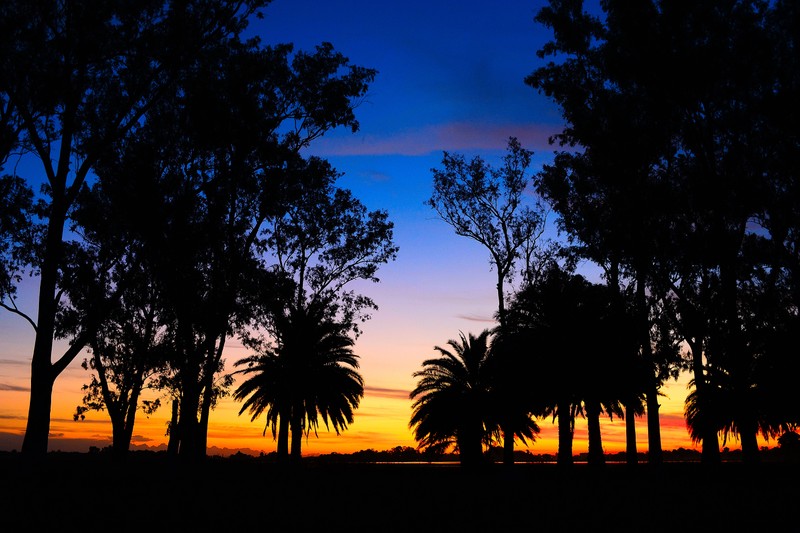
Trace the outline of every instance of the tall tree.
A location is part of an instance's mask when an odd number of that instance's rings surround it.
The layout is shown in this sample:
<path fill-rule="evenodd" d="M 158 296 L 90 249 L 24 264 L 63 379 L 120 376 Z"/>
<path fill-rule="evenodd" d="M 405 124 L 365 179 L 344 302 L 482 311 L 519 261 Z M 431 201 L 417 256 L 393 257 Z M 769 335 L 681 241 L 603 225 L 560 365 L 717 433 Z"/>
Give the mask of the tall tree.
<path fill-rule="evenodd" d="M 267 2 L 257 0 L 217 2 L 188 1 L 177 4 L 166 2 L 40 2 L 8 1 L 0 7 L 0 92 L 20 126 L 20 146 L 41 162 L 42 176 L 36 181 L 45 183 L 43 218 L 45 225 L 35 263 L 39 274 L 39 286 L 35 341 L 32 355 L 30 404 L 22 452 L 31 456 L 42 456 L 47 450 L 53 382 L 86 345 L 88 334 L 73 339 L 66 351 L 53 363 L 52 356 L 56 312 L 58 305 L 58 275 L 63 264 L 65 223 L 81 188 L 87 183 L 100 156 L 114 143 L 135 132 L 150 109 L 169 92 L 181 70 L 188 68 L 211 46 L 237 38 L 251 15 Z"/>
<path fill-rule="evenodd" d="M 444 152 L 441 169 L 433 169 L 433 192 L 427 203 L 443 221 L 450 225 L 458 235 L 472 239 L 487 249 L 490 255 L 490 263 L 495 270 L 499 322 L 501 329 L 505 323 L 506 284 L 512 279 L 516 269 L 521 270 L 523 279 L 531 275 L 548 249 L 541 243 L 545 225 L 545 208 L 540 204 L 526 204 L 525 192 L 530 182 L 528 171 L 533 153 L 523 148 L 517 139 L 512 137 L 508 142 L 507 153 L 500 168 L 495 168 L 478 156 L 467 162 L 463 155 Z M 514 433 L 509 420 L 503 423 L 504 464 L 513 464 Z M 514 407 L 509 406 L 509 418 Z M 520 268 L 519 259 L 524 261 Z"/>
<path fill-rule="evenodd" d="M 555 40 L 542 49 L 539 56 L 560 56 L 528 77 L 528 83 L 556 99 L 568 124 L 558 141 L 576 152 L 561 154 L 548 178 L 551 194 L 565 199 L 558 211 L 569 220 L 573 233 L 599 264 L 620 265 L 622 273 L 635 282 L 641 329 L 640 353 L 655 365 L 648 398 L 648 429 L 656 429 L 657 403 L 654 399 L 665 362 L 655 357 L 644 304 L 649 295 L 662 299 L 677 298 L 677 305 L 664 304 L 677 312 L 675 328 L 691 348 L 691 365 L 701 409 L 713 368 L 721 365 L 729 371 L 747 369 L 754 354 L 747 348 L 741 292 L 750 282 L 748 240 L 772 238 L 756 228 L 770 197 L 770 152 L 775 148 L 766 139 L 775 135 L 778 123 L 764 111 L 776 95 L 775 57 L 783 57 L 784 44 L 770 40 L 767 24 L 771 10 L 782 6 L 755 1 L 720 0 L 686 5 L 670 1 L 636 2 L 605 1 L 596 15 L 584 10 L 582 1 L 552 2 L 536 18 L 553 29 Z M 709 426 L 703 436 L 703 461 L 719 461 L 718 433 Z M 589 198 L 575 209 L 569 199 Z"/>

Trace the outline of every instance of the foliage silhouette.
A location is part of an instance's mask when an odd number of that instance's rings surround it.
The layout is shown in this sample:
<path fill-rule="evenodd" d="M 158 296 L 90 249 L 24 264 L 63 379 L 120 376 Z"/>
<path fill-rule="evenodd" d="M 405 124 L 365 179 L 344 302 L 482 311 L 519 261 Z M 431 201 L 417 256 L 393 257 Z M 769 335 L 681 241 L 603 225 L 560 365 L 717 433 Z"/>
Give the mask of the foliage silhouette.
<path fill-rule="evenodd" d="M 761 356 L 758 339 L 769 329 L 781 329 L 796 307 L 795 261 L 783 253 L 795 244 L 796 223 L 787 223 L 786 192 L 796 192 L 796 181 L 775 158 L 791 162 L 796 156 L 796 128 L 777 116 L 775 104 L 797 96 L 797 85 L 788 73 L 797 60 L 789 51 L 796 42 L 797 7 L 788 2 L 724 1 L 680 5 L 670 2 L 602 2 L 598 13 L 586 11 L 582 1 L 551 2 L 539 12 L 537 20 L 553 30 L 554 40 L 537 52 L 554 60 L 527 77 L 526 82 L 556 100 L 568 125 L 554 139 L 563 149 L 538 177 L 538 188 L 553 205 L 579 253 L 603 266 L 609 286 L 625 284 L 633 296 L 638 317 L 638 353 L 653 375 L 646 390 L 651 461 L 658 463 L 658 386 L 681 369 L 674 345 L 686 344 L 695 388 L 692 410 L 709 412 L 709 416 L 693 416 L 696 435 L 701 436 L 705 462 L 719 462 L 719 423 L 712 412 L 719 408 L 712 397 L 721 387 L 731 392 L 729 409 L 736 422 L 726 427 L 741 441 L 748 461 L 757 459 L 757 433 L 771 439 L 772 428 L 787 424 L 792 416 L 760 426 L 746 406 L 756 367 L 770 368 L 757 362 Z M 762 329 L 751 317 L 771 297 L 771 325 Z"/>

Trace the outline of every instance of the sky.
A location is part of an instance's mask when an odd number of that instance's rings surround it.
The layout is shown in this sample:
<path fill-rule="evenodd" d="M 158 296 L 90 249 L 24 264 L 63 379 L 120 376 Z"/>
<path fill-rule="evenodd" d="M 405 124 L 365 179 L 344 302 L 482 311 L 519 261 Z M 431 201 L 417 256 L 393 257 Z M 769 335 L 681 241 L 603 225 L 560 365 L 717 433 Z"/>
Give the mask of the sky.
<path fill-rule="evenodd" d="M 354 64 L 379 71 L 356 115 L 361 125 L 358 132 L 334 130 L 311 146 L 310 153 L 327 158 L 343 175 L 338 186 L 349 189 L 370 209 L 388 210 L 399 252 L 397 260 L 379 269 L 380 282 L 353 285 L 380 306 L 355 343 L 366 392 L 352 424 L 339 435 L 322 427 L 303 444 L 304 455 L 417 446 L 408 425 L 411 413 L 410 393 L 423 360 L 436 356 L 435 348 L 464 333 L 477 333 L 496 324 L 492 318 L 497 306 L 494 278 L 486 248 L 458 235 L 424 203 L 432 191 L 432 168 L 440 167 L 444 151 L 482 157 L 491 164 L 499 163 L 510 135 L 518 138 L 524 147 L 534 152 L 531 174 L 552 159 L 554 149 L 547 137 L 559 131 L 562 123 L 557 106 L 524 83 L 524 78 L 542 63 L 535 53 L 552 36 L 532 19 L 545 2 L 514 0 L 497 3 L 478 1 L 413 0 L 392 4 L 362 0 L 275 0 L 247 32 L 270 44 L 293 42 L 296 50 L 309 50 L 324 41 L 330 42 Z M 33 330 L 20 318 L 3 311 L 0 315 L 0 450 L 20 449 L 27 413 Z M 90 380 L 78 357 L 56 381 L 51 416 L 50 450 L 81 451 L 110 444 L 111 429 L 106 413 L 90 412 L 85 421 L 75 422 L 71 417 L 82 396 L 80 386 Z M 275 443 L 262 418 L 254 421 L 231 399 L 223 399 L 211 415 L 209 430 L 209 453 L 227 454 L 240 449 L 252 453 L 275 451 Z M 664 387 L 661 403 L 662 448 L 692 448 L 681 410 L 687 393 L 685 377 Z M 149 418 L 139 414 L 134 432 L 133 446 L 157 449 L 164 445 L 168 406 Z M 604 450 L 611 453 L 625 450 L 624 421 L 602 421 Z M 528 448 L 532 453 L 556 453 L 556 426 L 548 419 L 538 421 L 543 432 Z M 36 280 L 27 280 L 20 289 L 20 307 L 34 315 Z M 228 366 L 250 353 L 234 340 L 227 343 L 224 358 Z M 574 453 L 586 452 L 585 425 L 579 420 L 575 435 Z M 647 450 L 646 420 L 637 418 L 638 451 Z M 581 272 L 596 280 L 597 270 L 586 264 Z M 559 238 L 551 216 L 548 236 Z"/>

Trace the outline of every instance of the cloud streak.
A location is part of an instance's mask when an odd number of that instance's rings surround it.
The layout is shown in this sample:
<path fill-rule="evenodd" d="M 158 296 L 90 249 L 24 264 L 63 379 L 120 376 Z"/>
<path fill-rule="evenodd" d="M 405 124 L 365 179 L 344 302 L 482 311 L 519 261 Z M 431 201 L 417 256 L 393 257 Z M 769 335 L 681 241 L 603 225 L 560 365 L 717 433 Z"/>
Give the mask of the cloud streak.
<path fill-rule="evenodd" d="M 7 359 L 0 359 L 0 365 L 26 366 L 30 365 L 30 360 Z"/>
<path fill-rule="evenodd" d="M 372 397 L 377 397 L 393 399 L 408 400 L 409 398 L 410 391 L 400 389 L 396 389 L 375 387 L 365 387 L 365 395 L 368 395 Z"/>
<path fill-rule="evenodd" d="M 456 316 L 457 318 L 473 322 L 486 323 L 494 323 L 497 322 L 493 319 L 488 317 L 475 315 L 465 315 L 461 314 Z"/>
<path fill-rule="evenodd" d="M 5 383 L 0 383 L 0 391 L 19 392 L 29 392 L 31 388 L 27 387 L 19 386 L 12 385 Z"/>
<path fill-rule="evenodd" d="M 337 136 L 319 139 L 313 151 L 322 156 L 403 155 L 410 156 L 426 155 L 443 151 L 504 151 L 509 137 L 513 136 L 518 138 L 523 147 L 533 150 L 553 150 L 549 143 L 549 137 L 560 131 L 560 126 L 551 124 L 495 124 L 463 122 L 430 125 L 414 129 L 380 135 L 361 135 Z"/>

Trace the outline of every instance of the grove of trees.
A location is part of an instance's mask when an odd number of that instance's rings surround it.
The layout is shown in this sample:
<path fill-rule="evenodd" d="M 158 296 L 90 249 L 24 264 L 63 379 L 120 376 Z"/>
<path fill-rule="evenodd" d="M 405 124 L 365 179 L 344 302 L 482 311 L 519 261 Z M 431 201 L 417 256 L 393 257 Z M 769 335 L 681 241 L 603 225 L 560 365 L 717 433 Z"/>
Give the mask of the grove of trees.
<path fill-rule="evenodd" d="M 245 36 L 250 22 L 269 6 L 270 0 L 5 1 L 0 6 L 0 305 L 33 328 L 29 407 L 22 454 L 35 459 L 47 453 L 54 382 L 80 354 L 92 376 L 74 418 L 105 409 L 112 422 L 114 456 L 125 457 L 137 416 L 171 404 L 168 453 L 192 460 L 205 456 L 210 414 L 220 398 L 231 395 L 254 420 L 263 416 L 281 458 L 300 458 L 303 439 L 324 425 L 339 433 L 351 425 L 365 389 L 354 344 L 376 303 L 351 289 L 359 281 L 378 281 L 377 271 L 399 253 L 386 210 L 368 210 L 352 192 L 336 185 L 341 174 L 324 159 L 306 155 L 308 146 L 335 128 L 359 129 L 355 111 L 378 72 L 352 63 L 327 42 L 307 52 Z M 534 173 L 531 154 L 512 136 L 500 167 L 447 152 L 433 175 L 429 207 L 457 233 L 484 246 L 496 275 L 497 328 L 452 339 L 416 371 L 410 425 L 422 450 L 458 450 L 465 465 L 480 464 L 485 449 L 502 442 L 504 463 L 513 464 L 515 442 L 535 441 L 541 419 L 552 418 L 559 426 L 558 463 L 570 465 L 576 416 L 587 418 L 590 464 L 604 463 L 600 426 L 603 416 L 625 419 L 628 462 L 637 462 L 635 417 L 646 416 L 649 463 L 663 462 L 658 399 L 664 382 L 689 371 L 692 388 L 685 405 L 686 422 L 706 464 L 720 462 L 720 442 L 740 441 L 744 462 L 759 461 L 758 439 L 788 438 L 800 423 L 800 405 L 793 384 L 800 371 L 800 132 L 799 5 L 792 0 L 604 0 L 587 7 L 582 0 L 549 0 L 534 19 L 553 36 L 537 53 L 542 62 L 523 82 L 557 104 L 564 128 L 551 138 L 555 157 Z M 17 288 L 27 274 L 39 284 L 35 314 L 19 306 Z M 225 346 L 235 338 L 252 352 L 226 373 Z M 563 241 L 557 245 L 544 237 L 548 213 L 553 212 Z M 603 279 L 591 282 L 576 271 L 582 260 L 599 266 Z M 9 161 L 36 161 L 34 174 L 19 176 Z M 245 378 L 234 391 L 234 375 Z"/>
<path fill-rule="evenodd" d="M 649 463 L 662 462 L 658 396 L 664 381 L 687 369 L 693 379 L 684 411 L 692 440 L 701 444 L 704 463 L 720 462 L 720 440 L 738 439 L 745 462 L 759 461 L 758 436 L 768 440 L 794 430 L 800 422 L 800 404 L 792 393 L 798 368 L 800 249 L 799 133 L 796 101 L 800 95 L 797 47 L 800 34 L 800 7 L 792 1 L 714 0 L 693 2 L 604 0 L 587 8 L 582 0 L 552 0 L 536 14 L 535 21 L 551 30 L 553 38 L 537 52 L 545 62 L 525 79 L 526 84 L 548 96 L 561 110 L 565 128 L 550 140 L 556 146 L 555 159 L 527 179 L 527 184 L 557 215 L 558 228 L 566 238 L 560 257 L 546 255 L 519 290 L 500 295 L 498 336 L 525 377 L 518 385 L 520 406 L 533 406 L 532 416 L 558 416 L 560 441 L 559 462 L 571 462 L 571 421 L 578 412 L 588 417 L 591 461 L 602 462 L 597 416 L 625 416 L 629 461 L 636 461 L 635 415 L 647 413 Z M 459 159 L 445 153 L 444 170 L 434 170 L 436 197 L 456 198 L 445 219 L 451 222 L 463 216 L 479 228 L 466 231 L 454 223 L 457 234 L 474 237 L 496 232 L 487 206 L 475 217 L 473 205 L 488 205 L 485 189 L 440 181 Z M 588 260 L 602 269 L 603 287 L 594 286 L 574 273 L 576 263 Z M 504 265 L 493 255 L 500 281 Z M 506 244 L 499 249 L 510 255 L 515 248 Z"/>
<path fill-rule="evenodd" d="M 302 369 L 332 355 L 357 368 L 356 356 L 346 351 L 375 302 L 346 288 L 356 279 L 375 280 L 377 269 L 397 255 L 386 211 L 369 211 L 348 191 L 334 186 L 339 175 L 326 161 L 302 155 L 303 149 L 333 128 L 359 129 L 354 111 L 377 71 L 352 64 L 327 42 L 310 51 L 295 51 L 291 44 L 268 45 L 242 35 L 253 17 L 260 16 L 268 0 L 180 2 L 4 2 L 0 8 L 0 74 L 1 162 L 20 156 L 39 160 L 37 175 L 2 177 L 1 306 L 27 320 L 36 332 L 31 365 L 30 404 L 22 453 L 35 458 L 47 452 L 53 385 L 59 375 L 84 349 L 90 354 L 83 365 L 94 372 L 76 419 L 90 409 L 107 409 L 112 421 L 115 454 L 127 452 L 137 411 L 158 409 L 161 401 L 141 400 L 142 391 L 151 387 L 172 402 L 168 451 L 186 458 L 204 457 L 210 412 L 221 395 L 231 394 L 232 376 L 225 374 L 224 347 L 228 339 L 241 336 L 253 349 L 266 345 L 259 332 L 272 333 L 276 352 L 311 359 Z M 338 429 L 346 427 L 363 391 L 361 377 L 352 370 L 323 404 L 308 404 L 286 416 L 294 429 L 316 429 L 318 415 Z M 30 270 L 40 284 L 35 317 L 16 306 L 16 282 Z M 333 337 L 320 333 L 324 349 L 297 347 L 286 328 L 325 329 L 335 324 Z M 68 341 L 64 354 L 53 354 L 55 339 Z M 315 383 L 330 386 L 322 375 Z"/>

